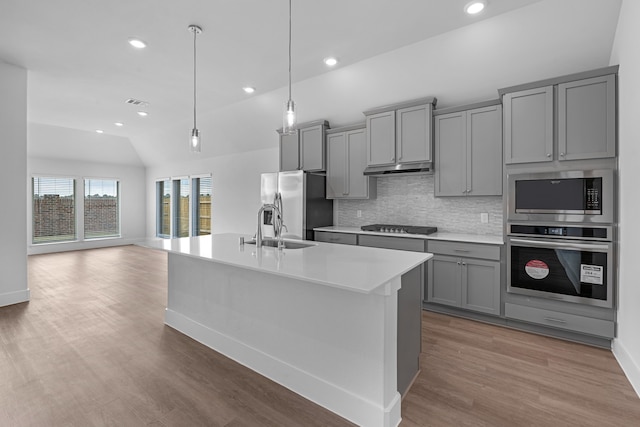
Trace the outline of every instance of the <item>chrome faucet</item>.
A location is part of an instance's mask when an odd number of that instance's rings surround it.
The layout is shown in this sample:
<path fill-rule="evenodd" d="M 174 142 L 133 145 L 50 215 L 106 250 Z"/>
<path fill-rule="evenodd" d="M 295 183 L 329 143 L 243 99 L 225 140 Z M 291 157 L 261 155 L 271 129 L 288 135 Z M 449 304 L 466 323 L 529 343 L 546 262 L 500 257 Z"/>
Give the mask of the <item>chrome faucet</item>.
<path fill-rule="evenodd" d="M 262 220 L 263 214 L 265 210 L 273 210 L 273 216 L 274 232 L 275 236 L 278 240 L 278 248 L 281 249 L 283 248 L 282 234 L 282 223 L 280 209 L 276 205 L 272 204 L 265 204 L 258 210 L 258 225 L 256 235 L 256 247 L 258 248 L 262 247 L 263 236 L 262 235 Z"/>

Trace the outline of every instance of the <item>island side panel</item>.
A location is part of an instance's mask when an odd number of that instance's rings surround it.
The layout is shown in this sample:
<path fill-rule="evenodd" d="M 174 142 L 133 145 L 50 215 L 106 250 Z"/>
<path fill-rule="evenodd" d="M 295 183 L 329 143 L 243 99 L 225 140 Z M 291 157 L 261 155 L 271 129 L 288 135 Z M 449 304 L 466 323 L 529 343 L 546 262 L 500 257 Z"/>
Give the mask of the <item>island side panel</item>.
<path fill-rule="evenodd" d="M 400 286 L 400 277 L 371 294 L 358 293 L 191 257 L 169 253 L 169 291 L 165 323 L 174 328 L 336 413 L 360 425 L 395 426 L 400 422 L 400 396 L 397 391 L 396 354 L 397 320 L 397 291 Z M 270 256 L 287 256 L 274 250 Z"/>

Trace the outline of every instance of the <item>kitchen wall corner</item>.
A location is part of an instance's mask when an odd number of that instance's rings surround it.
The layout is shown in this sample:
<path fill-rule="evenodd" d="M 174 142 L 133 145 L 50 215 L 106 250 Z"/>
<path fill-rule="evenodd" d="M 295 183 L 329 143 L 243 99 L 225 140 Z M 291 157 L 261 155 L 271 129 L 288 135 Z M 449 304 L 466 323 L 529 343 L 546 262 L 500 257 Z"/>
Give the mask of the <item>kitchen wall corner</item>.
<path fill-rule="evenodd" d="M 334 222 L 340 226 L 358 226 L 376 223 L 406 225 L 425 225 L 438 227 L 439 231 L 488 235 L 501 235 L 503 230 L 503 213 L 502 196 L 474 197 L 434 197 L 434 175 L 407 175 L 395 177 L 377 177 L 377 198 L 370 200 L 336 200 L 334 210 Z M 489 219 L 488 223 L 480 223 L 480 213 L 488 213 Z M 362 217 L 357 217 L 358 209 L 362 212 Z"/>

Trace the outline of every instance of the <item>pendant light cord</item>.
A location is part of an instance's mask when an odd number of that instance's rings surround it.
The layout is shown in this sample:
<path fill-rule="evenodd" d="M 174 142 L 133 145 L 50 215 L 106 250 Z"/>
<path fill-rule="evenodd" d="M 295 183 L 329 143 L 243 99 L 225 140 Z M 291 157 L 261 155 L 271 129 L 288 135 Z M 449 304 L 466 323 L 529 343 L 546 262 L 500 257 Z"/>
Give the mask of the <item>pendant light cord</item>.
<path fill-rule="evenodd" d="M 291 22 L 292 22 L 291 16 L 292 16 L 291 8 L 292 0 L 289 0 L 289 36 L 288 53 L 289 69 L 288 67 L 289 81 L 289 101 L 291 101 L 291 51 L 292 31 L 292 26 Z"/>
<path fill-rule="evenodd" d="M 197 29 L 194 29 L 193 34 L 194 34 L 193 61 L 194 66 L 193 64 L 194 80 L 193 78 L 194 86 L 193 94 L 194 98 L 194 129 L 196 129 L 197 128 L 196 123 L 196 54 L 197 56 L 196 45 Z"/>

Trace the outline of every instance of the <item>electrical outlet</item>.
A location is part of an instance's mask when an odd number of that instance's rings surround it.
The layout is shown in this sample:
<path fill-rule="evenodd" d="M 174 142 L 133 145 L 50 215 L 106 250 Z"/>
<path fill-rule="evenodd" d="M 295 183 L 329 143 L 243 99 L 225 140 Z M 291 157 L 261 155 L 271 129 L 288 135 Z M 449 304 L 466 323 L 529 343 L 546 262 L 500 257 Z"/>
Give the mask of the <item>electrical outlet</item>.
<path fill-rule="evenodd" d="M 489 222 L 489 218 L 488 213 L 481 213 L 480 216 L 480 221 L 485 224 Z"/>
<path fill-rule="evenodd" d="M 361 218 L 362 216 L 362 212 L 361 210 L 357 210 L 357 218 Z"/>

